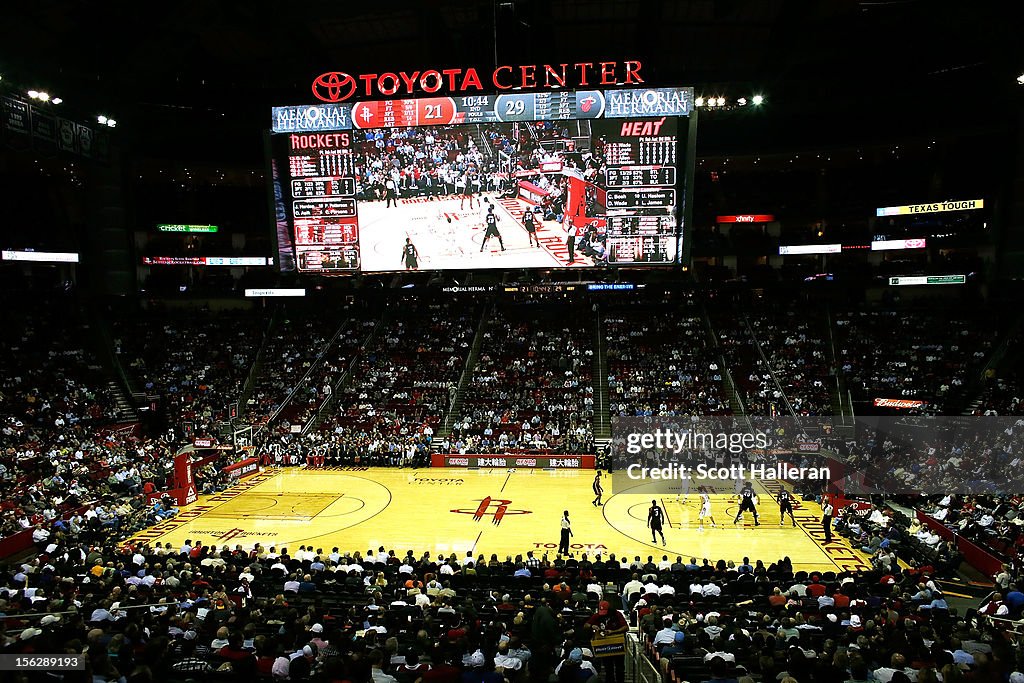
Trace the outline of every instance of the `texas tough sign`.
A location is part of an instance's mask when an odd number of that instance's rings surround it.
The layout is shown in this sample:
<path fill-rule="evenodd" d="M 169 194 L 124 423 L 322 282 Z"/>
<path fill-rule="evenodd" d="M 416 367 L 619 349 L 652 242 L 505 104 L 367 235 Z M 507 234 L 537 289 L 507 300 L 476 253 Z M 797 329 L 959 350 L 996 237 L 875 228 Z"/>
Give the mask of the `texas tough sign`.
<path fill-rule="evenodd" d="M 501 91 L 515 89 L 554 89 L 596 86 L 635 85 L 645 83 L 640 73 L 642 63 L 637 60 L 627 60 L 620 62 L 587 62 L 535 65 L 499 66 L 487 75 L 486 84 L 476 68 L 427 69 L 422 71 L 371 73 L 354 75 L 338 71 L 325 72 L 314 79 L 311 90 L 318 100 L 331 103 L 343 102 L 355 96 L 370 98 L 381 96 L 412 95 L 419 92 L 431 94 L 443 91 L 451 94 L 494 90 Z"/>

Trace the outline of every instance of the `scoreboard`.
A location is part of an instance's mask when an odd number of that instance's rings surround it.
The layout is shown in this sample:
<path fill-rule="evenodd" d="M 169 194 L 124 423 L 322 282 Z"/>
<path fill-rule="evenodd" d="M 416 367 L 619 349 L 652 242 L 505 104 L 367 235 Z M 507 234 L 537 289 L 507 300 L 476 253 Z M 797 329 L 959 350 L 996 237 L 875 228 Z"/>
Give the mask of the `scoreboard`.
<path fill-rule="evenodd" d="M 418 98 L 273 108 L 270 150 L 282 269 L 291 262 L 301 272 L 334 274 L 410 269 L 535 268 L 676 265 L 681 257 L 686 168 L 680 161 L 687 138 L 679 125 L 692 113 L 693 95 L 691 88 L 567 90 Z M 466 211 L 463 200 L 470 194 L 496 208 L 502 253 L 486 250 L 481 209 Z M 523 216 L 529 211 L 536 217 L 534 250 L 520 248 L 529 234 Z"/>

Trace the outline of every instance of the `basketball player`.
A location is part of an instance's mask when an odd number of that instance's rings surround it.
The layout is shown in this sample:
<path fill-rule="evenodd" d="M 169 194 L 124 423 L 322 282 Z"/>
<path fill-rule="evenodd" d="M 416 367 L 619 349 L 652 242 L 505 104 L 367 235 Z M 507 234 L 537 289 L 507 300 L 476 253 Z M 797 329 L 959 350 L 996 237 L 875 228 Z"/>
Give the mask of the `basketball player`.
<path fill-rule="evenodd" d="M 698 530 L 702 531 L 704 528 L 704 520 L 708 518 L 712 527 L 716 527 L 716 524 L 711 513 L 711 501 L 709 495 L 703 491 L 700 495 L 701 499 L 701 505 L 698 517 Z"/>
<path fill-rule="evenodd" d="M 571 555 L 570 543 L 570 539 L 573 535 L 569 518 L 569 511 L 565 509 L 560 524 L 560 541 L 558 550 L 558 554 L 563 555 Z"/>
<path fill-rule="evenodd" d="M 530 246 L 535 246 L 540 249 L 539 239 L 536 236 L 536 226 L 534 212 L 532 206 L 528 205 L 523 216 L 523 223 L 528 235 Z"/>
<path fill-rule="evenodd" d="M 460 210 L 464 208 L 464 203 L 467 198 L 469 199 L 469 208 L 472 209 L 474 197 L 473 192 L 473 185 L 474 181 L 469 171 L 456 180 L 456 191 L 458 192 L 461 186 L 460 205 Z M 476 197 L 477 206 L 480 207 L 480 199 Z"/>
<path fill-rule="evenodd" d="M 600 471 L 597 471 L 593 484 L 593 490 L 595 494 L 595 499 L 591 502 L 595 506 L 601 506 L 602 504 L 603 488 L 601 484 L 601 475 Z"/>
<path fill-rule="evenodd" d="M 676 497 L 676 502 L 684 502 L 688 499 L 688 495 L 690 491 L 691 479 L 689 476 L 681 477 L 680 484 L 680 489 Z"/>
<path fill-rule="evenodd" d="M 482 254 L 490 237 L 497 237 L 502 251 L 505 251 L 502 238 L 497 229 L 498 216 L 494 212 L 493 205 L 491 205 L 485 218 L 485 232 L 480 251 Z"/>
<path fill-rule="evenodd" d="M 755 494 L 753 490 L 751 481 L 746 481 L 739 495 L 740 506 L 733 524 L 737 524 L 744 512 L 750 511 L 754 517 L 755 526 L 759 526 L 759 519 L 755 504 Z"/>
<path fill-rule="evenodd" d="M 652 500 L 652 504 L 649 510 L 647 525 L 651 530 L 652 534 L 652 542 L 657 543 L 657 535 L 660 535 L 663 547 L 667 545 L 662 528 L 664 519 L 664 513 L 658 504 L 656 500 Z"/>
<path fill-rule="evenodd" d="M 413 270 L 418 269 L 418 250 L 412 243 L 410 237 L 407 237 L 405 246 L 403 246 L 402 253 L 406 270 Z"/>
<path fill-rule="evenodd" d="M 778 496 L 778 500 L 780 508 L 780 525 L 784 525 L 784 519 L 787 512 L 790 515 L 793 527 L 797 527 L 796 526 L 792 503 L 792 497 L 788 490 L 783 489 Z"/>

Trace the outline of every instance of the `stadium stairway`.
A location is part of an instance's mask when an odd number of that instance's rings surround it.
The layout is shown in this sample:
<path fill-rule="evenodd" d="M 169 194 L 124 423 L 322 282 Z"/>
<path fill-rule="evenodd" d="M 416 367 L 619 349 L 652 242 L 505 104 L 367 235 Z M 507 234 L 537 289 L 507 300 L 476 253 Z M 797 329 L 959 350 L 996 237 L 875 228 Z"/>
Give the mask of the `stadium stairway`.
<path fill-rule="evenodd" d="M 490 160 L 494 158 L 494 151 L 481 125 L 477 124 L 474 128 L 472 136 L 474 142 L 484 157 Z"/>
<path fill-rule="evenodd" d="M 748 315 L 744 312 L 743 317 L 744 324 L 752 340 L 761 360 L 768 372 L 785 405 L 789 415 L 795 418 L 796 414 L 788 398 L 782 385 L 779 381 L 773 366 L 765 352 L 763 347 L 755 332 Z"/>
<path fill-rule="evenodd" d="M 594 350 L 592 374 L 593 375 L 594 403 L 593 431 L 595 444 L 599 449 L 610 442 L 611 432 L 608 381 L 608 367 L 602 315 L 599 304 L 595 304 L 594 329 Z"/>
<path fill-rule="evenodd" d="M 138 420 L 138 415 L 132 402 L 123 387 L 117 381 L 109 380 L 107 383 L 107 392 L 112 398 L 117 408 L 119 418 L 123 421 L 130 421 L 134 422 Z"/>
<path fill-rule="evenodd" d="M 852 427 L 852 402 L 847 406 L 844 397 L 850 396 L 845 387 L 845 380 L 838 370 L 839 366 L 834 334 L 833 319 L 830 307 L 826 306 L 825 313 L 826 328 L 828 332 L 829 365 L 833 372 L 833 381 L 830 386 L 832 415 L 840 418 L 844 426 L 849 423 Z"/>
<path fill-rule="evenodd" d="M 1024 367 L 1024 352 L 1021 348 L 1019 341 L 1024 330 L 1024 314 L 1017 317 L 1007 332 L 993 350 L 981 371 L 965 392 L 969 396 L 965 400 L 961 411 L 961 415 L 972 415 L 983 406 L 987 384 L 1009 368 Z"/>
<path fill-rule="evenodd" d="M 338 327 L 333 334 L 320 349 L 314 360 L 292 388 L 284 400 L 279 404 L 266 422 L 261 426 L 257 433 L 270 428 L 290 404 L 298 392 L 324 361 L 327 353 L 342 333 L 352 322 L 352 318 L 346 318 Z M 378 322 L 376 329 L 381 326 Z"/>
<path fill-rule="evenodd" d="M 383 329 L 386 321 L 383 316 L 361 343 L 359 352 L 354 355 L 341 375 L 331 388 L 331 393 L 324 401 L 313 416 L 303 427 L 301 434 L 304 435 L 318 428 L 329 413 L 334 400 L 351 381 L 355 370 L 362 356 L 364 350 L 371 347 Z M 344 325 L 339 330 L 339 334 L 344 329 Z"/>
<path fill-rule="evenodd" d="M 106 383 L 106 391 L 112 398 L 122 419 L 126 421 L 138 421 L 136 406 L 145 400 L 145 394 L 137 393 L 118 356 L 114 351 L 114 344 L 108 321 L 91 311 L 90 319 L 94 322 L 88 325 L 90 331 L 89 340 L 95 351 L 95 356 L 100 364 L 100 368 L 110 377 Z"/>
<path fill-rule="evenodd" d="M 479 356 L 485 330 L 488 322 L 493 314 L 493 304 L 487 304 L 483 309 L 476 330 L 471 348 L 466 360 L 464 368 L 459 380 L 454 397 L 451 403 L 440 428 L 433 438 L 432 451 L 436 453 L 440 446 L 441 441 L 449 436 L 456 419 L 461 416 L 461 413 L 464 391 L 473 373 Z"/>
<path fill-rule="evenodd" d="M 714 350 L 720 368 L 722 368 L 723 385 L 733 415 L 745 417 L 748 413 L 734 381 L 731 371 L 726 361 L 718 340 L 718 336 L 715 330 L 705 303 L 701 300 L 700 307 L 706 336 L 709 347 Z"/>
<path fill-rule="evenodd" d="M 265 330 L 259 347 L 237 401 L 239 408 L 239 419 L 245 416 L 248 406 L 248 400 L 252 393 L 256 379 L 262 368 L 266 348 L 272 332 L 279 319 L 283 306 L 279 302 L 272 314 Z"/>

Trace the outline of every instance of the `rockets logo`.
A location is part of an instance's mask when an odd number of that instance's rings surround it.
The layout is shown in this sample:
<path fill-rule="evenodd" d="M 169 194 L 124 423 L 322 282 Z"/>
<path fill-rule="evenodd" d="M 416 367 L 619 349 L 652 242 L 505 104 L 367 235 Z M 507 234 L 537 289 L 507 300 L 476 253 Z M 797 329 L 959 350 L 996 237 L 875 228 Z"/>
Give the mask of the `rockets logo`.
<path fill-rule="evenodd" d="M 523 510 L 510 510 L 508 507 L 512 501 L 503 499 L 494 499 L 489 496 L 480 501 L 478 506 L 474 509 L 452 509 L 451 512 L 461 514 L 472 514 L 474 521 L 480 522 L 484 516 L 490 515 L 493 517 L 492 524 L 496 526 L 500 524 L 505 515 L 512 515 L 531 514 L 531 511 Z M 494 506 L 493 510 L 490 509 Z"/>

